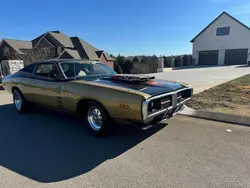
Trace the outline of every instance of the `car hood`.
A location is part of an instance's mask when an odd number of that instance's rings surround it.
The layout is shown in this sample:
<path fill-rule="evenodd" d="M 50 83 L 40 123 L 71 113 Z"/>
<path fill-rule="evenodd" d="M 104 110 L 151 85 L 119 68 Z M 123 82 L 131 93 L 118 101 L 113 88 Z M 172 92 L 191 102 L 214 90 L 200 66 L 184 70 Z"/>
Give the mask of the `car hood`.
<path fill-rule="evenodd" d="M 107 85 L 129 89 L 139 91 L 141 92 L 152 96 L 174 91 L 180 89 L 185 88 L 186 86 L 182 84 L 173 81 L 169 81 L 154 79 L 154 77 L 137 75 L 116 75 L 114 76 L 96 77 L 86 78 L 88 77 L 82 78 L 78 78 L 78 80 L 88 80 L 88 81 L 102 84 Z"/>

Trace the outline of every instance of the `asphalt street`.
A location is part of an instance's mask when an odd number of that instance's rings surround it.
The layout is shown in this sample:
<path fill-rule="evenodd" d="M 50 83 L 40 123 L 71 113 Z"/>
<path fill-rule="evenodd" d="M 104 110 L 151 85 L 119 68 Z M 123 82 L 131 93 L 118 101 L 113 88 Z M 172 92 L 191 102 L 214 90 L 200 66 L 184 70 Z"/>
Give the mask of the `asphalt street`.
<path fill-rule="evenodd" d="M 169 187 L 180 188 L 195 187 L 199 188 L 206 187 L 211 188 L 250 187 L 250 181 L 249 177 L 250 171 L 250 128 L 241 126 L 185 117 L 186 116 L 177 116 L 168 121 L 168 125 L 161 125 L 147 131 L 140 131 L 130 125 L 117 125 L 108 138 L 95 138 L 89 135 L 79 118 L 49 110 L 37 109 L 30 114 L 22 115 L 17 114 L 11 104 L 11 96 L 4 91 L 0 91 L 0 188 L 38 188 L 42 187 L 51 188 L 63 187 L 76 188 L 105 187 L 109 188 L 130 187 Z"/>

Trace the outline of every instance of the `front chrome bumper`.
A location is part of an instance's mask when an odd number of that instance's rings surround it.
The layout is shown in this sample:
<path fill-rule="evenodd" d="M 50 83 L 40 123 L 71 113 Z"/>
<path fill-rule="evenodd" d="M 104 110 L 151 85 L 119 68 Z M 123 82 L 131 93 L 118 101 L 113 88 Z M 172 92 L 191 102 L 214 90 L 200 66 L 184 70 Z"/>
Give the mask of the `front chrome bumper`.
<path fill-rule="evenodd" d="M 144 101 L 142 105 L 142 120 L 145 122 L 151 121 L 158 117 L 160 117 L 163 115 L 170 114 L 171 116 L 176 115 L 174 114 L 179 112 L 175 110 L 178 109 L 187 101 L 190 100 L 193 93 L 193 89 L 191 87 L 187 87 L 173 92 L 167 93 L 152 97 Z M 164 97 L 169 96 L 171 95 L 172 97 L 172 104 L 168 108 L 162 109 L 156 112 L 149 114 L 148 109 L 148 105 L 150 101 Z M 177 95 L 180 91 L 181 92 L 186 90 L 190 90 L 191 92 L 191 96 L 187 98 L 186 98 L 180 102 L 177 102 Z"/>
<path fill-rule="evenodd" d="M 167 112 L 164 113 L 166 114 L 161 114 L 152 118 L 150 118 L 144 121 L 138 122 L 133 122 L 137 127 L 143 130 L 146 130 L 158 125 L 164 122 L 174 116 L 178 114 L 184 107 L 183 103 L 182 105 L 179 106 L 174 109 L 171 110 Z"/>

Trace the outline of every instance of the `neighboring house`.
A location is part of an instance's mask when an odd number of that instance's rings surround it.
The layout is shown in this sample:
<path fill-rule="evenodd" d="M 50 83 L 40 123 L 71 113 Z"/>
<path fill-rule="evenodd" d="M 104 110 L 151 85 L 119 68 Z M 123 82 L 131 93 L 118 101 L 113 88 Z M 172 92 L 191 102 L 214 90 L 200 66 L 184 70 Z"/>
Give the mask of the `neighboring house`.
<path fill-rule="evenodd" d="M 114 59 L 106 54 L 105 54 L 103 50 L 100 50 L 94 47 L 83 40 L 77 37 L 70 37 L 59 31 L 52 31 L 45 33 L 36 38 L 31 41 L 20 41 L 16 40 L 4 39 L 3 40 L 0 47 L 0 60 L 10 59 L 13 58 L 9 55 L 14 52 L 20 54 L 25 54 L 25 50 L 34 50 L 38 49 L 45 53 L 50 55 L 49 58 L 68 59 L 84 59 L 100 61 L 106 64 L 113 69 L 114 65 Z"/>
<path fill-rule="evenodd" d="M 250 28 L 239 21 L 224 11 L 222 14 L 221 14 L 205 28 L 193 39 L 191 41 L 193 44 L 193 57 L 196 65 L 225 65 L 246 64 L 247 62 L 248 53 L 250 52 Z"/>
<path fill-rule="evenodd" d="M 2 76 L 8 75 L 9 73 L 13 73 L 23 67 L 23 61 L 20 61 L 27 51 L 31 50 L 32 48 L 32 43 L 29 41 L 25 41 L 9 39 L 3 39 L 0 44 L 0 72 Z M 11 61 L 14 60 L 16 61 Z"/>
<path fill-rule="evenodd" d="M 29 41 L 25 41 L 10 39 L 3 39 L 0 45 L 0 60 L 7 60 L 11 58 L 15 58 L 15 56 L 19 56 L 20 58 L 24 53 L 25 55 L 26 50 L 28 50 L 32 49 L 32 43 Z"/>
<path fill-rule="evenodd" d="M 52 31 L 44 34 L 40 36 L 33 40 L 32 41 L 34 48 L 41 48 L 48 52 L 52 53 L 54 58 L 63 59 L 86 59 L 100 61 L 106 64 L 112 68 L 113 68 L 114 59 L 104 53 L 104 51 L 96 48 L 91 45 L 78 37 L 70 37 L 59 31 Z"/>

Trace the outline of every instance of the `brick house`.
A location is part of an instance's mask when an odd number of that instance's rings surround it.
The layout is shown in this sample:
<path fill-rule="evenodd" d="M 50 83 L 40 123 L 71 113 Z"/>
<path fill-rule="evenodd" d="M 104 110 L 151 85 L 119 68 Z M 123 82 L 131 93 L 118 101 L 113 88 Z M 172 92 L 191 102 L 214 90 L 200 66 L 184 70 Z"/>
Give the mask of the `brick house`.
<path fill-rule="evenodd" d="M 3 39 L 0 45 L 0 60 L 5 60 L 7 59 L 12 60 L 10 54 L 17 54 L 21 57 L 27 53 L 31 50 L 35 50 L 39 49 L 44 53 L 50 54 L 50 58 L 67 59 L 86 59 L 100 61 L 106 64 L 113 69 L 114 65 L 114 59 L 108 55 L 102 50 L 100 50 L 83 40 L 78 37 L 70 37 L 59 31 L 50 31 L 45 33 L 30 41 L 24 41 L 9 39 Z"/>

